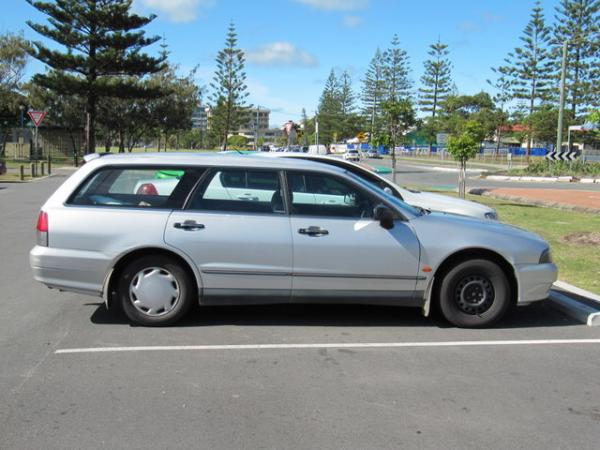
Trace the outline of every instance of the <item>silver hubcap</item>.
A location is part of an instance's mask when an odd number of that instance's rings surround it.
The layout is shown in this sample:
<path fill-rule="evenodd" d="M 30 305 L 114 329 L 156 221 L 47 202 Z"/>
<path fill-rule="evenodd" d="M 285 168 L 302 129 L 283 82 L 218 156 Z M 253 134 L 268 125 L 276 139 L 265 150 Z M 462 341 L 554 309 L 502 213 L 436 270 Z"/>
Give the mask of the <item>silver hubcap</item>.
<path fill-rule="evenodd" d="M 489 309 L 493 303 L 495 295 L 493 287 L 491 283 L 486 277 L 478 275 L 472 275 L 464 278 L 457 283 L 454 294 L 456 303 L 461 311 L 473 315 L 477 315 L 481 314 Z"/>
<path fill-rule="evenodd" d="M 180 299 L 180 292 L 179 285 L 175 277 L 168 271 L 163 268 L 157 267 L 150 267 L 139 271 L 133 278 L 130 284 L 129 291 L 130 300 L 137 310 L 148 316 L 160 316 L 166 314 L 175 308 Z"/>

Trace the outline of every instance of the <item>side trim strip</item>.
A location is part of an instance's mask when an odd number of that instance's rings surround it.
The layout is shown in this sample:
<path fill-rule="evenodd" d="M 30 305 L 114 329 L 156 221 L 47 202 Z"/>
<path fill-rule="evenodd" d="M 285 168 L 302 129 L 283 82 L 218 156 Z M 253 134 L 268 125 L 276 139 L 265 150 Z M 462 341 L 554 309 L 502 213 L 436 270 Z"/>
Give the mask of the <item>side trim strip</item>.
<path fill-rule="evenodd" d="M 349 278 L 372 279 L 379 279 L 402 280 L 425 280 L 427 277 L 419 276 L 410 276 L 388 275 L 380 275 L 358 274 L 338 274 L 322 273 L 300 272 L 296 272 L 292 275 L 299 277 L 307 277 L 330 278 Z"/>
<path fill-rule="evenodd" d="M 262 271 L 246 270 L 236 270 L 214 269 L 202 269 L 201 272 L 206 274 L 227 275 L 241 275 L 264 276 L 292 276 L 291 272 Z"/>
<path fill-rule="evenodd" d="M 355 274 L 351 274 L 306 272 L 285 272 L 250 270 L 238 270 L 216 269 L 204 269 L 200 271 L 205 274 L 226 275 L 241 275 L 264 276 L 285 276 L 306 277 L 329 278 L 349 278 L 372 279 L 378 279 L 419 281 L 427 279 L 423 276 L 408 276 L 386 275 Z"/>

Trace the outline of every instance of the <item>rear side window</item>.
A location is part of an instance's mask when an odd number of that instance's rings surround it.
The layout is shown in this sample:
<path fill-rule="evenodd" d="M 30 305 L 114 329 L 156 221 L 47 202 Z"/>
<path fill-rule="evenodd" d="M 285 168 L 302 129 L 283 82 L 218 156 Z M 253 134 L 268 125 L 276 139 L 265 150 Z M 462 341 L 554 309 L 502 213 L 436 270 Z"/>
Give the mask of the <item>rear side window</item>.
<path fill-rule="evenodd" d="M 197 190 L 191 200 L 188 208 L 195 210 L 233 212 L 262 213 L 285 213 L 279 175 L 277 171 L 246 170 L 234 169 L 216 170 L 206 177 L 200 189 Z"/>
<path fill-rule="evenodd" d="M 79 205 L 173 209 L 180 209 L 202 172 L 200 168 L 185 169 L 154 167 L 107 167 L 99 170 L 93 174 L 83 183 L 69 200 L 67 204 Z"/>

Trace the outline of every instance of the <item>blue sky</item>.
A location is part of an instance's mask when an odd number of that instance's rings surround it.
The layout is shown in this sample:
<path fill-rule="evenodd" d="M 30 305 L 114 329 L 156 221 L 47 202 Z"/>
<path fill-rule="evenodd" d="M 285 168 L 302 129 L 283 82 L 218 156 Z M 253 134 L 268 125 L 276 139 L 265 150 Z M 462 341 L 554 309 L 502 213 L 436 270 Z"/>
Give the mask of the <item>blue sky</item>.
<path fill-rule="evenodd" d="M 399 36 L 402 46 L 409 54 L 414 84 L 418 87 L 429 45 L 439 39 L 448 44 L 453 65 L 453 78 L 460 93 L 470 94 L 490 89 L 485 81 L 494 76 L 489 67 L 499 65 L 507 53 L 519 44 L 519 37 L 528 20 L 534 0 L 224 0 L 133 0 L 136 13 L 156 13 L 158 18 L 147 27 L 148 33 L 164 36 L 170 48 L 172 61 L 179 64 L 182 73 L 198 65 L 198 83 L 208 87 L 214 71 L 216 53 L 223 45 L 228 24 L 232 20 L 237 27 L 239 44 L 247 53 L 247 71 L 250 102 L 272 109 L 271 125 L 278 126 L 288 119 L 299 120 L 303 106 L 312 116 L 330 69 L 349 70 L 357 92 L 366 68 L 377 47 L 385 50 L 395 32 Z M 1 0 L 3 13 L 0 17 L 0 32 L 23 30 L 28 39 L 41 39 L 25 24 L 25 20 L 43 21 L 44 17 L 23 0 Z M 547 22 L 553 21 L 557 0 L 543 0 Z M 44 69 L 39 63 L 31 62 L 29 73 Z M 160 49 L 156 43 L 148 51 L 156 52 Z"/>

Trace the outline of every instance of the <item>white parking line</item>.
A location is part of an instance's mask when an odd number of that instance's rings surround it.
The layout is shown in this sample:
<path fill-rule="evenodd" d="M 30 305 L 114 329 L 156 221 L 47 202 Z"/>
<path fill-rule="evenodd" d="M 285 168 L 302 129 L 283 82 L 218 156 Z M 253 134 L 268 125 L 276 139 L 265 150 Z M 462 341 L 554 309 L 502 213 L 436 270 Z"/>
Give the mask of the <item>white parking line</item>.
<path fill-rule="evenodd" d="M 193 345 L 171 346 L 145 346 L 111 347 L 69 348 L 56 350 L 54 354 L 106 353 L 115 352 L 167 351 L 200 351 L 223 350 L 258 350 L 281 349 L 293 349 L 364 348 L 415 348 L 438 347 L 457 347 L 490 346 L 549 345 L 580 344 L 600 344 L 600 339 L 552 339 L 548 340 L 502 340 L 480 341 L 451 341 L 429 342 L 405 342 L 371 343 L 344 343 L 266 344 L 218 345 Z"/>

